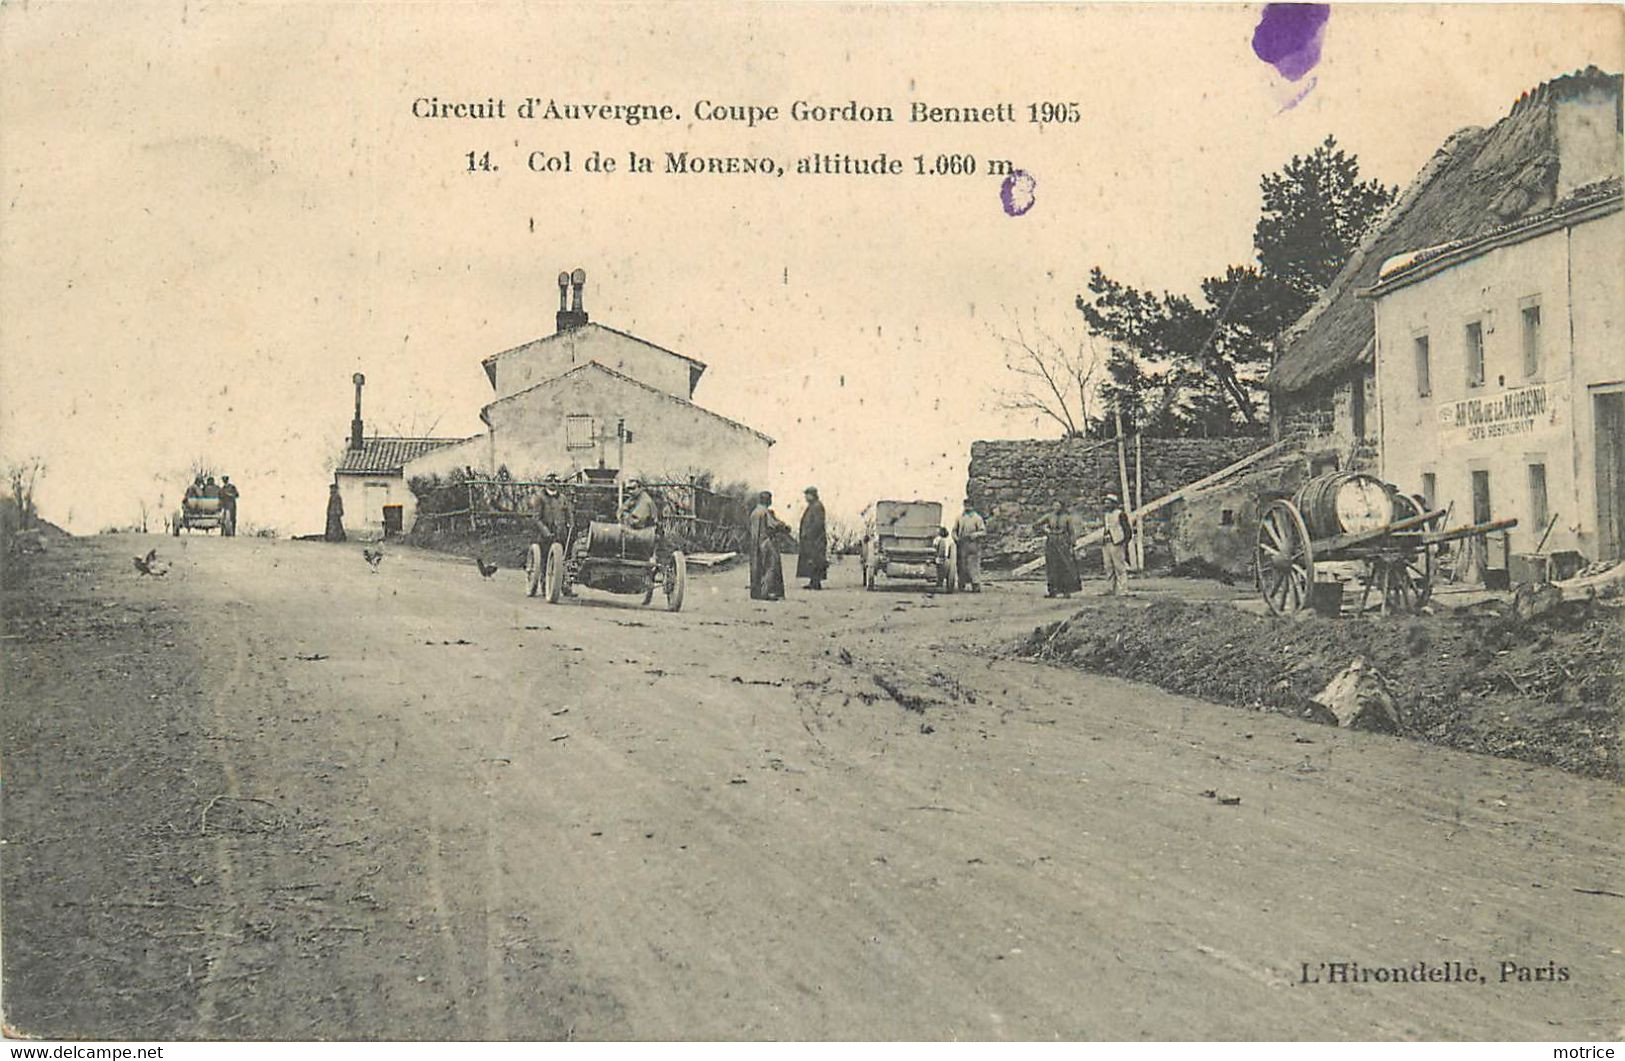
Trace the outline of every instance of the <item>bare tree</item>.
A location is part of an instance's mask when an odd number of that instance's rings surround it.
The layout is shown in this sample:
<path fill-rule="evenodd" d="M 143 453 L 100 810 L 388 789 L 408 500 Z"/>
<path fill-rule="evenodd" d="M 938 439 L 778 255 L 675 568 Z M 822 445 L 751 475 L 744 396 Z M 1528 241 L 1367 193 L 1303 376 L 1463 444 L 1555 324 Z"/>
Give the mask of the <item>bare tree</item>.
<path fill-rule="evenodd" d="M 1019 379 L 1019 387 L 998 391 L 998 407 L 1010 411 L 1036 413 L 1055 422 L 1062 430 L 1064 437 L 1082 437 L 1097 418 L 1093 412 L 1098 399 L 1096 381 L 1100 358 L 1089 337 L 1071 337 L 1064 343 L 1034 323 L 1029 329 L 1016 321 L 1010 334 L 995 335 L 1006 347 L 1006 368 Z"/>
<path fill-rule="evenodd" d="M 34 493 L 38 480 L 46 471 L 42 458 L 35 456 L 8 463 L 6 473 L 10 488 L 10 495 L 17 508 L 19 529 L 28 529 L 33 526 L 36 516 Z"/>

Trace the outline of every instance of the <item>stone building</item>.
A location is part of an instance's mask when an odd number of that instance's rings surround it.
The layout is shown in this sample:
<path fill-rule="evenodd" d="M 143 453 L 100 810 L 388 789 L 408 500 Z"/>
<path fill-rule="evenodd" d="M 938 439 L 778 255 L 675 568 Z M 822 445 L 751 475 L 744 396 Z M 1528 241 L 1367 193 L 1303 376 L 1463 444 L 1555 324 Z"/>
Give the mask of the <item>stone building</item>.
<path fill-rule="evenodd" d="M 1488 128 L 1466 128 L 1451 136 L 1369 234 L 1315 304 L 1282 338 L 1279 355 L 1266 381 L 1272 396 L 1272 430 L 1277 438 L 1297 432 L 1310 439 L 1309 457 L 1315 471 L 1347 466 L 1374 469 L 1380 465 L 1381 429 L 1377 412 L 1376 328 L 1371 303 L 1360 296 L 1379 281 L 1384 262 L 1433 246 L 1481 237 L 1551 210 L 1578 189 L 1618 174 L 1621 77 L 1592 68 L 1546 82 L 1516 102 L 1508 115 Z"/>
<path fill-rule="evenodd" d="M 554 333 L 485 358 L 481 363 L 495 396 L 480 412 L 486 430 L 453 445 L 434 448 L 406 464 L 406 479 L 470 467 L 490 473 L 504 466 L 520 480 L 552 472 L 566 478 L 584 469 L 607 467 L 651 479 L 672 479 L 695 473 L 711 473 L 715 482 L 766 483 L 773 439 L 757 430 L 697 405 L 692 398 L 706 367 L 703 362 L 590 320 L 583 304 L 584 272 L 559 275 L 559 306 Z"/>
<path fill-rule="evenodd" d="M 355 413 L 348 442 L 335 467 L 334 476 L 344 508 L 344 523 L 348 534 L 363 539 L 386 537 L 410 530 L 416 515 L 416 499 L 408 487 L 404 469 L 409 462 L 430 453 L 457 445 L 463 439 L 438 437 L 365 436 L 362 415 L 362 393 L 366 378 L 358 372 L 353 378 L 355 389 Z"/>

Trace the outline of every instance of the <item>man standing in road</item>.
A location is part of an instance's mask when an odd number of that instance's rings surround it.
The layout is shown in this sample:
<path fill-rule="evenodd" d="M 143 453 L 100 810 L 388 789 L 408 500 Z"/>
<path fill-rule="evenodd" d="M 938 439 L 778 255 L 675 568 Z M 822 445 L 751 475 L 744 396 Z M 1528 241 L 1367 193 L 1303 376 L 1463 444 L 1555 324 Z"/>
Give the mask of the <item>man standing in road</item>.
<path fill-rule="evenodd" d="M 960 587 L 969 592 L 980 592 L 982 587 L 981 562 L 982 543 L 988 534 L 985 521 L 975 508 L 971 499 L 965 498 L 961 515 L 955 524 L 954 532 L 957 543 Z"/>
<path fill-rule="evenodd" d="M 788 527 L 771 510 L 772 494 L 763 490 L 758 496 L 758 501 L 749 518 L 749 530 L 751 597 L 758 600 L 782 600 L 785 592 L 782 564 L 776 539 L 777 534 L 788 532 Z"/>
<path fill-rule="evenodd" d="M 237 528 L 237 500 L 239 496 L 239 488 L 232 483 L 229 476 L 222 476 L 220 495 L 226 516 L 225 536 L 235 536 Z"/>
<path fill-rule="evenodd" d="M 828 545 L 825 512 L 816 487 L 810 486 L 804 491 L 807 503 L 801 519 L 798 540 L 798 559 L 796 577 L 810 579 L 806 587 L 810 590 L 822 590 L 822 580 L 828 575 Z"/>
<path fill-rule="evenodd" d="M 1132 535 L 1132 528 L 1126 515 L 1123 511 L 1120 499 L 1115 493 L 1108 493 L 1104 500 L 1103 527 L 1101 545 L 1105 573 L 1109 581 L 1109 594 L 1116 595 L 1127 592 L 1128 572 L 1127 549 Z"/>
<path fill-rule="evenodd" d="M 346 537 L 342 522 L 344 511 L 338 483 L 334 482 L 330 486 L 330 493 L 327 506 L 326 519 L 325 540 L 329 542 L 344 542 Z"/>

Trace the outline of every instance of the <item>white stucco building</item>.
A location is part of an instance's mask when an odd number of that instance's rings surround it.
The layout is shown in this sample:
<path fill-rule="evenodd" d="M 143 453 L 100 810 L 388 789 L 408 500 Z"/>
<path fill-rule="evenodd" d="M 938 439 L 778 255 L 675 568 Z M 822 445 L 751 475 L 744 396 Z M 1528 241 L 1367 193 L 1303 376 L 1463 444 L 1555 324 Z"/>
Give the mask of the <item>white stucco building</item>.
<path fill-rule="evenodd" d="M 1374 306 L 1377 413 L 1383 478 L 1427 496 L 1437 507 L 1454 505 L 1451 523 L 1517 517 L 1510 550 L 1530 553 L 1551 525 L 1543 552 L 1575 550 L 1590 560 L 1625 557 L 1625 273 L 1625 223 L 1618 176 L 1576 189 L 1553 207 L 1488 233 L 1390 259 L 1367 294 Z"/>
<path fill-rule="evenodd" d="M 672 480 L 708 472 L 716 483 L 744 483 L 755 487 L 767 482 L 772 439 L 760 431 L 697 405 L 692 398 L 707 365 L 698 360 L 589 319 L 582 302 L 586 275 L 580 271 L 559 276 L 560 304 L 553 333 L 483 359 L 482 363 L 494 397 L 480 412 L 486 430 L 456 444 L 431 448 L 405 465 L 405 479 L 471 468 L 489 473 L 504 467 L 521 481 L 552 473 L 566 478 L 585 468 L 608 467 L 648 479 Z"/>

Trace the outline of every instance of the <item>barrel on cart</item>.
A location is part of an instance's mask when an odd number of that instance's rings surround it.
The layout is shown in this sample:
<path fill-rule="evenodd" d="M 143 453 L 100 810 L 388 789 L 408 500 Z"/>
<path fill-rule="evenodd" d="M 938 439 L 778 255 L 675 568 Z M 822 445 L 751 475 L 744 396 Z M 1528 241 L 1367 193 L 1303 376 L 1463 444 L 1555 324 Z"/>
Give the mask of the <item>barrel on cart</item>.
<path fill-rule="evenodd" d="M 1373 476 L 1362 472 L 1333 472 L 1310 479 L 1289 498 L 1274 499 L 1261 512 L 1257 529 L 1256 572 L 1263 601 L 1276 614 L 1295 613 L 1311 603 L 1317 578 L 1329 580 L 1331 564 L 1355 563 L 1363 566 L 1360 612 L 1375 592 L 1382 612 L 1416 613 L 1429 601 L 1437 572 L 1439 551 L 1443 544 L 1517 526 L 1515 519 L 1497 520 L 1441 530 L 1446 510 L 1428 510 L 1425 501 Z"/>

